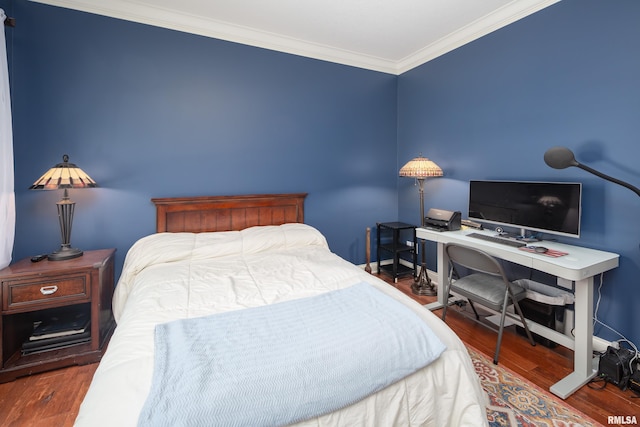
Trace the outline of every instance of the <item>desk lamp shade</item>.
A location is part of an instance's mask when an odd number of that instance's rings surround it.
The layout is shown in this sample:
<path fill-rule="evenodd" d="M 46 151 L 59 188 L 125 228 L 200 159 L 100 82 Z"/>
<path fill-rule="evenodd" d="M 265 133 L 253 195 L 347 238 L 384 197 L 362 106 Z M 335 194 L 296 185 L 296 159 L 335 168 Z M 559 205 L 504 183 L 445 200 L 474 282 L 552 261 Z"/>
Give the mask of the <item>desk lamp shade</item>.
<path fill-rule="evenodd" d="M 62 243 L 60 249 L 48 255 L 49 260 L 55 261 L 60 260 L 64 260 L 78 257 L 83 254 L 82 250 L 71 247 L 70 239 L 75 206 L 75 202 L 70 200 L 68 190 L 71 188 L 80 188 L 97 187 L 96 182 L 81 169 L 74 164 L 69 162 L 69 156 L 65 154 L 63 157 L 63 162 L 55 165 L 42 175 L 29 189 L 36 190 L 53 190 L 64 189 L 63 198 L 57 204 L 58 215 L 61 232 Z"/>
<path fill-rule="evenodd" d="M 549 166 L 556 169 L 564 169 L 573 166 L 584 170 L 594 175 L 627 188 L 634 192 L 640 197 L 640 188 L 634 186 L 626 182 L 610 176 L 596 170 L 577 161 L 573 152 L 565 147 L 554 147 L 547 150 L 544 155 L 544 161 Z"/>
<path fill-rule="evenodd" d="M 424 227 L 424 182 L 427 177 L 439 177 L 443 176 L 443 172 L 441 168 L 431 160 L 420 155 L 406 163 L 399 171 L 399 177 L 406 177 L 415 178 L 419 185 L 420 213 L 420 225 Z M 425 254 L 425 245 L 423 240 L 421 246 L 422 258 L 420 272 L 415 278 L 414 282 L 411 287 L 413 293 L 419 295 L 437 295 L 435 288 L 427 274 Z"/>

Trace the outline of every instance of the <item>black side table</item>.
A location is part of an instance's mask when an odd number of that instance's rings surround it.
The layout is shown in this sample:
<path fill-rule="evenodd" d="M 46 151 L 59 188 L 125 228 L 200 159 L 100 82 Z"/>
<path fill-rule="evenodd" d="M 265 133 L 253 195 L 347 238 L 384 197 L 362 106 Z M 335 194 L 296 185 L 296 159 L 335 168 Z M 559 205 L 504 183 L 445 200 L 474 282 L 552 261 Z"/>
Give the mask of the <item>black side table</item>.
<path fill-rule="evenodd" d="M 415 277 L 417 264 L 417 256 L 416 249 L 417 245 L 416 226 L 401 222 L 386 222 L 384 223 L 377 223 L 377 258 L 378 274 L 384 272 L 391 275 L 395 282 L 397 282 L 398 277 L 411 274 Z M 382 254 L 392 257 L 392 263 L 387 265 L 381 265 L 380 260 Z M 403 259 L 411 263 L 413 267 L 408 267 L 400 262 Z M 407 242 L 412 242 L 412 245 L 408 245 Z"/>

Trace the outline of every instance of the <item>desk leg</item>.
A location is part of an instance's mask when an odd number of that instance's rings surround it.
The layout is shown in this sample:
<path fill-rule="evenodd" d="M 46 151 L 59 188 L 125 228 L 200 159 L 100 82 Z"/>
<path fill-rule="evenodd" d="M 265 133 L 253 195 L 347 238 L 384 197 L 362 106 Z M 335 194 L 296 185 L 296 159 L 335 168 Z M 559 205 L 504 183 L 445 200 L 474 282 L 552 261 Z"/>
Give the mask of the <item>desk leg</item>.
<path fill-rule="evenodd" d="M 448 301 L 448 296 L 444 294 L 444 284 L 446 283 L 448 271 L 448 266 L 449 260 L 444 250 L 445 244 L 443 243 L 437 243 L 437 301 L 426 305 L 424 307 L 430 310 L 435 310 L 443 307 Z"/>
<path fill-rule="evenodd" d="M 567 398 L 571 394 L 591 380 L 595 375 L 593 356 L 593 302 L 594 280 L 592 276 L 575 282 L 575 293 L 574 350 L 574 371 L 562 380 L 551 386 L 550 391 L 563 399 Z"/>

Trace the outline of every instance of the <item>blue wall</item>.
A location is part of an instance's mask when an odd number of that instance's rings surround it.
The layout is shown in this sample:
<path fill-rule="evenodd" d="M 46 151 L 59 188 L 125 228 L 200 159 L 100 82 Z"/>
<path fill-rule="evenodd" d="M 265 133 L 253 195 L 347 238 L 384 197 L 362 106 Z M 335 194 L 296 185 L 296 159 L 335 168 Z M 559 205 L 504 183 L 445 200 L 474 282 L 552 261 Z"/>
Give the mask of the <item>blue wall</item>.
<path fill-rule="evenodd" d="M 36 179 L 66 153 L 101 186 L 95 190 L 73 190 L 70 197 L 77 203 L 71 243 L 83 249 L 117 247 L 119 267 L 132 242 L 155 231 L 155 213 L 151 197 L 307 192 L 306 221 L 326 234 L 333 251 L 356 263 L 364 262 L 365 230 L 381 220 L 394 220 L 397 216 L 396 145 L 397 77 L 144 25 L 19 0 L 2 3 L 18 24 L 7 32 L 12 37 L 11 84 L 14 122 L 17 223 L 14 259 L 57 249 L 60 239 L 55 207 L 61 193 L 26 190 Z"/>
<path fill-rule="evenodd" d="M 426 206 L 466 212 L 469 179 L 483 179 L 577 181 L 583 183 L 582 235 L 580 239 L 564 239 L 569 243 L 619 253 L 621 267 L 605 275 L 598 317 L 640 345 L 640 316 L 637 308 L 640 301 L 640 235 L 637 218 L 640 211 L 640 198 L 627 189 L 599 179 L 577 168 L 558 170 L 549 168 L 543 161 L 543 152 L 554 146 L 571 147 L 579 161 L 610 175 L 640 186 L 640 172 L 637 166 L 640 151 L 640 2 L 633 0 L 566 0 L 451 52 L 399 77 L 399 112 L 398 165 L 420 152 L 443 167 L 446 177 L 427 181 Z M 416 191 L 410 182 L 399 180 L 399 219 L 414 219 Z M 610 339 L 616 337 L 596 325 L 597 334 Z"/>
<path fill-rule="evenodd" d="M 640 185 L 638 168 L 640 123 L 640 3 L 635 0 L 565 0 L 447 54 L 398 77 L 20 0 L 0 0 L 0 6 L 17 19 L 17 27 L 7 31 L 14 123 L 17 219 L 14 259 L 55 250 L 60 240 L 54 205 L 60 193 L 28 191 L 28 186 L 66 153 L 101 185 L 99 189 L 74 191 L 71 196 L 77 203 L 72 242 L 83 249 L 117 247 L 119 268 L 131 243 L 154 230 L 153 197 L 291 192 L 307 192 L 306 221 L 322 230 L 335 252 L 355 263 L 364 262 L 364 228 L 389 219 L 418 223 L 418 192 L 410 179 L 396 178 L 399 167 L 420 152 L 440 164 L 446 177 L 426 181 L 426 206 L 465 211 L 469 179 L 516 179 L 581 181 L 584 185 L 583 237 L 570 243 L 621 253 L 620 268 L 604 275 L 599 318 L 639 343 L 638 301 L 640 236 L 635 222 L 640 201 L 630 190 L 600 180 L 578 169 L 552 170 L 543 163 L 543 152 L 556 144 L 573 148 L 579 160 L 615 177 Z M 600 336 L 614 337 L 596 327 Z"/>

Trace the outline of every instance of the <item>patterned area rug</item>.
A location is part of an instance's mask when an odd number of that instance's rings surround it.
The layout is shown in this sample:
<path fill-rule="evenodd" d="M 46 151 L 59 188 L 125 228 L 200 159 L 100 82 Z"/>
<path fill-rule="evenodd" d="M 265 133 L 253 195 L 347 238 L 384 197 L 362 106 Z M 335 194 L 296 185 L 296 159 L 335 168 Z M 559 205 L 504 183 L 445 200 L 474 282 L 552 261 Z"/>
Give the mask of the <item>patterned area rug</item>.
<path fill-rule="evenodd" d="M 490 427 L 597 427 L 602 425 L 567 405 L 563 401 L 519 376 L 501 365 L 494 365 L 490 359 L 471 347 L 467 347 L 484 389 L 489 394 L 489 405 L 486 410 Z"/>

